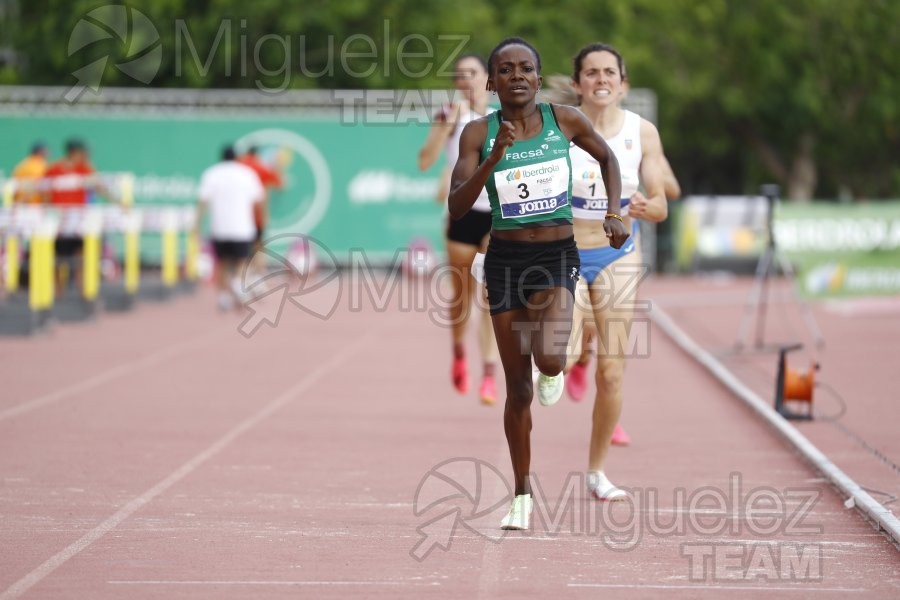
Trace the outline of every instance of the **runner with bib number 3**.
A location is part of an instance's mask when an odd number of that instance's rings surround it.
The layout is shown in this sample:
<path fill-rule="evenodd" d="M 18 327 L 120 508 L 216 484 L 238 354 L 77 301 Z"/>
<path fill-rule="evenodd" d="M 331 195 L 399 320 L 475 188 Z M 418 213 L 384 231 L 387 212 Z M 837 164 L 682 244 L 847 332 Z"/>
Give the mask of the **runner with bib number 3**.
<path fill-rule="evenodd" d="M 461 135 L 459 157 L 452 175 L 448 206 L 452 218 L 459 219 L 471 208 L 483 187 L 487 189 L 492 211 L 492 231 L 485 259 L 484 272 L 492 321 L 506 380 L 505 428 L 515 480 L 515 495 L 509 513 L 500 523 L 503 529 L 529 529 L 532 500 L 529 476 L 531 448 L 532 357 L 539 371 L 536 394 L 541 405 L 554 404 L 562 394 L 567 342 L 572 328 L 575 286 L 580 276 L 580 263 L 572 229 L 570 141 L 596 159 L 610 197 L 604 228 L 612 246 L 618 248 L 630 237 L 619 216 L 621 183 L 617 159 L 584 115 L 575 108 L 535 102 L 542 83 L 540 56 L 531 44 L 520 38 L 507 38 L 494 49 L 488 62 L 488 89 L 499 96 L 501 110 L 467 124 Z"/>

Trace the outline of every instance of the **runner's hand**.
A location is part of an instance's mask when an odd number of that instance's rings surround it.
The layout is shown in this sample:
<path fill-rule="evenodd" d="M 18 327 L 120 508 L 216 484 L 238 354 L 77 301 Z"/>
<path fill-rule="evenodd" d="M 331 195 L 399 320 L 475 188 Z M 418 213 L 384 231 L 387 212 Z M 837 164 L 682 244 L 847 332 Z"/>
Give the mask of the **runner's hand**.
<path fill-rule="evenodd" d="M 492 148 L 490 157 L 496 163 L 503 159 L 505 155 L 506 148 L 513 145 L 516 139 L 515 129 L 512 123 L 508 121 L 502 121 Z"/>
<path fill-rule="evenodd" d="M 636 218 L 642 219 L 647 218 L 648 200 L 639 190 L 632 195 L 629 201 L 629 216 Z"/>
<path fill-rule="evenodd" d="M 603 226 L 611 246 L 616 249 L 621 248 L 630 235 L 627 230 L 623 222 L 613 217 L 607 217 L 604 221 Z"/>

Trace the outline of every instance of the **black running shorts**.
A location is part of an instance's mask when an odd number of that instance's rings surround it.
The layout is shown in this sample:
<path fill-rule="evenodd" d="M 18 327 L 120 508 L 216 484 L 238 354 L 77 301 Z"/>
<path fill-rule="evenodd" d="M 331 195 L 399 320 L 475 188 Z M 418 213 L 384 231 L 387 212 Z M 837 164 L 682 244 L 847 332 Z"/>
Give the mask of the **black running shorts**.
<path fill-rule="evenodd" d="M 529 297 L 535 292 L 556 287 L 564 287 L 574 296 L 576 285 L 580 276 L 580 261 L 574 237 L 547 242 L 532 242 L 504 240 L 491 236 L 486 255 L 484 269 L 490 311 L 492 315 L 515 309 L 528 307 Z"/>
<path fill-rule="evenodd" d="M 483 239 L 490 231 L 492 226 L 491 213 L 489 212 L 474 210 L 469 210 L 464 216 L 457 220 L 450 219 L 447 228 L 446 236 L 448 240 L 474 246 L 480 247 Z"/>

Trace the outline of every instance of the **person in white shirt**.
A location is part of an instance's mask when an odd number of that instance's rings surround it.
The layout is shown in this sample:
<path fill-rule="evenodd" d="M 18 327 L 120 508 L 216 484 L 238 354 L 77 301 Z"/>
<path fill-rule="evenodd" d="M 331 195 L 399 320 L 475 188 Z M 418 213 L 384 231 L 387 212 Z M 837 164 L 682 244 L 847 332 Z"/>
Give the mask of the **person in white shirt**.
<path fill-rule="evenodd" d="M 256 224 L 264 213 L 265 191 L 257 175 L 253 169 L 237 161 L 234 149 L 226 146 L 222 154 L 222 161 L 205 170 L 200 180 L 197 226 L 199 232 L 207 212 L 210 218 L 209 235 L 218 263 L 216 282 L 218 291 L 217 301 L 220 309 L 225 310 L 235 307 L 242 307 L 245 300 L 238 277 L 246 265 L 251 254 L 257 230 Z"/>
<path fill-rule="evenodd" d="M 468 319 L 473 309 L 472 297 L 474 293 L 484 294 L 483 286 L 476 285 L 470 274 L 470 269 L 477 252 L 486 250 L 491 226 L 491 210 L 486 190 L 482 190 L 469 212 L 460 220 L 449 220 L 445 229 L 448 262 L 452 270 L 452 296 L 448 305 L 451 327 L 453 360 L 451 370 L 451 380 L 459 393 L 467 393 L 469 385 L 468 368 L 465 349 L 465 342 Z M 446 203 L 449 192 L 450 174 L 458 159 L 460 138 L 463 129 L 468 123 L 493 111 L 488 105 L 487 66 L 483 58 L 475 54 L 466 54 L 457 58 L 454 68 L 453 84 L 462 97 L 459 101 L 442 108 L 436 115 L 428 136 L 419 153 L 418 167 L 423 171 L 429 169 L 438 159 L 443 148 L 447 163 L 439 189 L 438 200 Z M 490 405 L 496 402 L 495 365 L 498 353 L 490 318 L 486 309 L 486 301 L 480 303 L 481 320 L 479 331 L 479 343 L 483 365 L 483 372 L 479 392 L 481 403 Z"/>

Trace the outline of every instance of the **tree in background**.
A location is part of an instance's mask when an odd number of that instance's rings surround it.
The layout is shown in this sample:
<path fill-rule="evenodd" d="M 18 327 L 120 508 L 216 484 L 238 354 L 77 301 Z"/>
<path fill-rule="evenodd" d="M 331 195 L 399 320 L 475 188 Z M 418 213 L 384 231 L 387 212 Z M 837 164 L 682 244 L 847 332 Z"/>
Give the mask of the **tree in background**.
<path fill-rule="evenodd" d="M 161 87 L 279 89 L 289 88 L 448 88 L 447 72 L 439 69 L 459 45 L 449 38 L 468 40 L 463 51 L 489 52 L 496 42 L 509 35 L 523 35 L 541 49 L 545 75 L 571 72 L 571 56 L 578 47 L 593 41 L 608 41 L 624 52 L 633 86 L 654 89 L 658 94 L 660 131 L 687 193 L 754 193 L 761 181 L 780 181 L 787 197 L 803 201 L 816 197 L 887 197 L 900 195 L 900 167 L 893 158 L 900 150 L 900 31 L 900 2 L 891 0 L 755 0 L 746 3 L 725 0 L 537 1 L 464 0 L 424 5 L 419 0 L 311 0 L 298 4 L 277 0 L 150 0 L 127 3 L 146 15 L 157 29 L 164 58 L 150 85 Z M 104 86 L 142 85 L 114 66 L 129 58 L 129 44 L 113 40 L 82 50 L 75 65 L 68 51 L 69 38 L 80 19 L 103 2 L 96 0 L 0 0 L 0 83 L 72 85 L 74 68 L 104 51 L 111 57 L 103 77 Z M 397 56 L 401 49 L 407 53 L 401 69 Z"/>
<path fill-rule="evenodd" d="M 663 3 L 650 0 L 636 0 L 632 3 L 611 6 L 621 27 L 618 32 L 637 85 L 655 88 L 659 95 L 661 120 L 666 146 L 678 158 L 678 164 L 696 176 L 708 178 L 715 189 L 735 187 L 722 179 L 737 174 L 743 182 L 738 191 L 754 191 L 758 182 L 773 178 L 782 184 L 788 198 L 807 200 L 819 194 L 885 197 L 899 193 L 900 169 L 893 157 L 900 153 L 900 132 L 897 127 L 900 92 L 900 37 L 896 25 L 900 20 L 900 4 L 889 0 L 755 0 L 751 2 L 728 2 L 724 0 L 673 0 Z M 711 164 L 732 165 L 720 175 L 694 163 L 709 159 Z"/>

